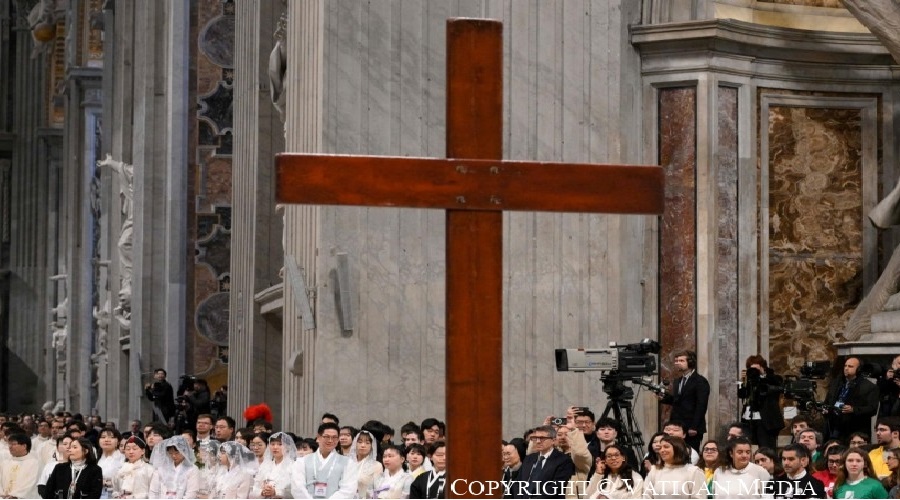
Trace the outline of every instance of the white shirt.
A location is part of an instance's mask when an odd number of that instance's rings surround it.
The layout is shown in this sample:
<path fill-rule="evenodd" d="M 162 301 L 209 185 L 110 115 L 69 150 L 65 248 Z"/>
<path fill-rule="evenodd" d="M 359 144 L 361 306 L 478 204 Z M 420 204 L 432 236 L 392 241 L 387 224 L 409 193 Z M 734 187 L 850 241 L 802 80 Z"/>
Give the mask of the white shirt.
<path fill-rule="evenodd" d="M 745 468 L 739 470 L 729 467 L 720 467 L 714 472 L 712 482 L 712 493 L 718 498 L 740 499 L 751 498 L 773 498 L 772 493 L 766 493 L 766 488 L 770 475 L 763 467 L 750 462 Z"/>
<path fill-rule="evenodd" d="M 40 470 L 40 464 L 37 458 L 33 454 L 29 453 L 22 457 L 11 457 L 0 461 L 0 495 L 7 496 L 12 496 L 18 498 L 38 498 L 37 482 Z"/>

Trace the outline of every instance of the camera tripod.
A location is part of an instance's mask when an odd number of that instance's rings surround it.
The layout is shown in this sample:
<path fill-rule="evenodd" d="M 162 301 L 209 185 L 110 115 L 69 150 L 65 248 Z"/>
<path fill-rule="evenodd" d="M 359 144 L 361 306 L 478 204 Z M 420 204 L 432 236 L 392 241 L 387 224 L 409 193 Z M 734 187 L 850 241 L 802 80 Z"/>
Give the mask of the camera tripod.
<path fill-rule="evenodd" d="M 604 392 L 608 395 L 608 402 L 602 414 L 603 418 L 610 417 L 620 423 L 622 434 L 617 441 L 624 446 L 632 447 L 636 457 L 642 457 L 645 452 L 642 433 L 634 415 L 632 401 L 634 394 L 633 389 L 624 385 L 624 380 L 613 377 L 601 378 Z"/>

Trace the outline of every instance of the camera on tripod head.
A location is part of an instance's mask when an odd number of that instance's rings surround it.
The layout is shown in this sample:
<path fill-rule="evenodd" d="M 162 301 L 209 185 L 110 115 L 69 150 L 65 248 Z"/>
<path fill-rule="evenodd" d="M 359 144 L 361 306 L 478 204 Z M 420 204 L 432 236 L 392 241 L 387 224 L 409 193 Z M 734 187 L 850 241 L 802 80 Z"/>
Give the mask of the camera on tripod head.
<path fill-rule="evenodd" d="M 627 380 L 655 373 L 657 366 L 655 355 L 660 351 L 660 343 L 647 338 L 638 343 L 622 345 L 611 342 L 609 348 L 595 349 L 555 349 L 556 371 L 572 371 L 576 372 L 595 371 L 601 371 L 610 372 L 608 376 Z"/>
<path fill-rule="evenodd" d="M 798 410 L 808 412 L 827 412 L 831 410 L 822 402 L 816 400 L 817 380 L 824 379 L 828 374 L 831 368 L 831 361 L 807 361 L 800 368 L 801 377 L 786 377 L 782 391 L 785 397 L 791 399 L 795 400 Z"/>

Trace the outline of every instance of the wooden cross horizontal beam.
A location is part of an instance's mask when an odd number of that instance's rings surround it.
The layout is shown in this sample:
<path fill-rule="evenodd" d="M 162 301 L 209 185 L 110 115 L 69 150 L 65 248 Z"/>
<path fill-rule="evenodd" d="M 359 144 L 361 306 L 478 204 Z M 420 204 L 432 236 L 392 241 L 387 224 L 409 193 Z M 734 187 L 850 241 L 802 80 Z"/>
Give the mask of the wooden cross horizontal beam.
<path fill-rule="evenodd" d="M 657 166 L 612 165 L 493 160 L 362 156 L 285 153 L 277 156 L 278 183 L 277 198 L 280 203 L 336 205 L 357 205 L 443 209 L 500 211 L 511 210 L 569 212 L 593 212 L 639 214 L 660 214 L 663 209 L 664 170 Z"/>

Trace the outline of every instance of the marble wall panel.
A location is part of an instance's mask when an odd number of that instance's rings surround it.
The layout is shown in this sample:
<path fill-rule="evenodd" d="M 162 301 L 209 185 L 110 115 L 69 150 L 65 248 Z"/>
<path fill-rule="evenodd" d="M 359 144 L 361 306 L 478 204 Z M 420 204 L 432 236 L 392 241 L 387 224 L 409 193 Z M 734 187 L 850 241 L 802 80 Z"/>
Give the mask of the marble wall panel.
<path fill-rule="evenodd" d="M 195 250 L 194 258 L 189 260 L 188 285 L 192 289 L 188 306 L 187 349 L 186 372 L 200 374 L 208 379 L 213 391 L 227 379 L 226 365 L 221 364 L 221 348 L 227 349 L 228 295 L 230 288 L 230 254 L 231 248 L 230 215 L 232 191 L 232 164 L 230 143 L 226 151 L 222 146 L 232 127 L 233 44 L 234 4 L 231 0 L 200 0 L 192 9 L 194 34 L 191 55 L 191 98 L 197 105 L 193 148 L 200 151 L 190 174 L 192 181 L 189 187 L 189 246 Z M 228 222 L 224 220 L 222 210 L 226 210 Z"/>
<path fill-rule="evenodd" d="M 717 189 L 717 228 L 715 288 L 716 292 L 715 329 L 719 374 L 718 378 L 719 390 L 718 410 L 720 415 L 727 415 L 738 407 L 737 395 L 733 389 L 733 381 L 738 379 L 739 368 L 735 344 L 738 334 L 738 124 L 738 88 L 719 86 L 717 97 L 718 122 L 717 131 L 717 161 L 715 173 Z"/>
<path fill-rule="evenodd" d="M 696 349 L 696 182 L 696 87 L 690 87 L 660 89 L 658 98 L 659 114 L 659 161 L 665 171 L 665 210 L 660 223 L 659 271 L 660 340 L 664 351 L 660 354 L 661 378 L 671 378 L 671 352 L 687 348 Z"/>
<path fill-rule="evenodd" d="M 771 361 L 776 371 L 795 372 L 805 359 L 832 359 L 834 354 L 831 346 L 847 321 L 861 294 L 863 265 L 861 147 L 861 112 L 857 109 L 786 107 L 772 106 L 768 114 L 768 192 L 769 202 L 768 225 L 769 330 Z"/>
<path fill-rule="evenodd" d="M 809 6 L 814 7 L 843 8 L 841 0 L 756 0 L 761 3 L 767 3 L 789 5 Z"/>

